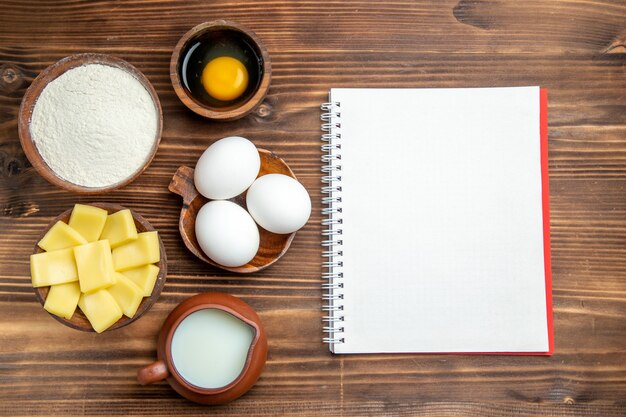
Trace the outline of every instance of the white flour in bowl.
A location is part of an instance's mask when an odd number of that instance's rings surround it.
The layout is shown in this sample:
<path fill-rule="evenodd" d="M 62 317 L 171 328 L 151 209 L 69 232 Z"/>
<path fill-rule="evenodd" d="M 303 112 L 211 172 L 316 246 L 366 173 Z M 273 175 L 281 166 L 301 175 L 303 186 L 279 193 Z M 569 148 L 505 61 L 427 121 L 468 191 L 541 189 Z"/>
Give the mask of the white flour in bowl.
<path fill-rule="evenodd" d="M 158 113 L 151 96 L 141 82 L 124 70 L 112 66 L 97 64 L 88 64 L 69 70 L 48 84 L 39 96 L 33 110 L 30 125 L 31 136 L 40 154 L 51 169 L 64 180 L 84 187 L 104 187 L 116 184 L 133 175 L 144 163 L 149 156 L 156 140 L 158 125 Z"/>

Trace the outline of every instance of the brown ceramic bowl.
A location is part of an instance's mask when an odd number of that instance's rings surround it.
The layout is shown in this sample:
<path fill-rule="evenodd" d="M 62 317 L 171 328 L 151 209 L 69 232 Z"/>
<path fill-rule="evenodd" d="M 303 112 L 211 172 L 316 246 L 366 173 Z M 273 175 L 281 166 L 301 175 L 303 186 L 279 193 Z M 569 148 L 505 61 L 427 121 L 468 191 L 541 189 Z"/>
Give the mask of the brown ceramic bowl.
<path fill-rule="evenodd" d="M 266 334 L 262 323 L 259 317 L 253 309 L 239 298 L 223 293 L 205 293 L 196 295 L 182 302 L 169 314 L 160 331 L 157 344 L 157 361 L 139 370 L 137 374 L 138 381 L 143 385 L 154 383 L 165 379 L 182 396 L 192 401 L 203 404 L 223 404 L 236 399 L 248 391 L 259 378 L 266 362 L 268 347 Z M 203 309 L 219 309 L 234 316 L 250 326 L 254 331 L 255 335 L 250 346 L 244 367 L 239 376 L 229 384 L 223 387 L 211 389 L 203 388 L 190 384 L 179 374 L 173 364 L 171 353 L 172 338 L 177 327 L 189 314 Z"/>
<path fill-rule="evenodd" d="M 217 263 L 210 259 L 202 250 L 197 240 L 195 232 L 195 219 L 200 208 L 209 200 L 197 192 L 194 183 L 194 169 L 182 165 L 175 174 L 170 183 L 169 190 L 183 197 L 183 206 L 181 212 L 179 224 L 179 230 L 184 243 L 193 254 L 208 264 L 233 272 L 242 273 L 253 273 L 268 267 L 280 259 L 287 251 L 296 233 L 286 234 L 276 234 L 259 227 L 260 239 L 260 247 L 254 258 L 247 264 L 236 267 L 228 267 Z M 264 175 L 275 173 L 287 175 L 297 180 L 296 176 L 283 160 L 268 150 L 258 149 L 261 165 L 257 178 Z M 247 209 L 245 192 L 229 200 Z"/>
<path fill-rule="evenodd" d="M 197 114 L 212 120 L 231 121 L 241 118 L 253 111 L 263 100 L 268 93 L 271 77 L 271 64 L 269 54 L 259 38 L 255 33 L 241 25 L 231 21 L 223 20 L 216 20 L 199 24 L 186 33 L 179 41 L 173 51 L 170 63 L 170 77 L 175 92 L 184 105 Z M 213 107 L 195 98 L 183 84 L 181 77 L 181 69 L 185 57 L 185 53 L 193 43 L 202 36 L 216 31 L 222 31 L 243 38 L 246 44 L 254 50 L 260 61 L 261 70 L 258 85 L 248 100 L 226 107 Z"/>
<path fill-rule="evenodd" d="M 109 55 L 88 53 L 71 56 L 64 58 L 42 71 L 33 81 L 22 99 L 18 117 L 18 131 L 22 148 L 28 159 L 38 173 L 45 179 L 52 184 L 69 191 L 81 194 L 97 194 L 116 190 L 132 182 L 148 167 L 155 155 L 161 138 L 163 121 L 161 105 L 156 92 L 146 77 L 137 69 L 126 61 Z M 45 162 L 32 139 L 30 129 L 30 123 L 34 107 L 39 96 L 45 88 L 47 84 L 69 70 L 87 64 L 100 64 L 119 68 L 129 73 L 140 82 L 149 93 L 157 110 L 158 116 L 157 132 L 151 153 L 141 166 L 129 177 L 122 181 L 106 187 L 87 187 L 72 183 L 58 176 Z"/>
<path fill-rule="evenodd" d="M 105 331 L 109 331 L 123 327 L 135 321 L 148 311 L 158 298 L 164 286 L 167 272 L 167 259 L 163 243 L 159 235 L 160 252 L 161 256 L 160 261 L 155 265 L 159 267 L 159 273 L 152 294 L 148 297 L 144 297 L 135 315 L 131 318 L 123 316 L 114 324 Z M 78 306 L 71 319 L 66 319 L 50 313 L 51 317 L 63 324 L 74 329 L 89 332 L 96 332 Z M 148 221 L 138 214 L 131 210 L 137 230 L 139 233 L 155 230 Z M 52 226 L 58 221 L 68 222 L 73 209 L 68 209 L 52 220 L 46 228 L 40 235 L 37 240 L 38 243 Z M 107 210 L 109 214 L 126 209 L 121 205 L 105 203 L 89 203 L 89 205 L 101 208 Z M 34 288 L 36 296 L 43 307 L 50 287 L 44 287 Z M 44 252 L 36 243 L 33 254 Z"/>

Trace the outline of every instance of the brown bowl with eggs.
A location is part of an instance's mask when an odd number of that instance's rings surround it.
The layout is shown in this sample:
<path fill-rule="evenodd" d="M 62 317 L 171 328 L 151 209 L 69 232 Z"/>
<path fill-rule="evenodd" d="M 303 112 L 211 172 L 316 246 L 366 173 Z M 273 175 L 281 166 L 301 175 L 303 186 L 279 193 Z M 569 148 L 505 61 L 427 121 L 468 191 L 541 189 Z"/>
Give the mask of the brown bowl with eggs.
<path fill-rule="evenodd" d="M 239 137 L 229 137 L 217 141 L 208 148 L 199 159 L 195 169 L 182 165 L 172 178 L 168 189 L 184 198 L 178 227 L 184 243 L 191 252 L 204 262 L 231 272 L 244 273 L 253 273 L 268 267 L 278 261 L 288 250 L 298 230 L 306 224 L 310 215 L 311 205 L 309 195 L 285 161 L 268 150 L 258 149 L 247 139 Z M 233 182 L 241 182 L 229 190 L 223 189 Z M 229 152 L 230 148 L 239 147 L 238 152 Z M 246 172 L 242 179 L 238 168 Z"/>
<path fill-rule="evenodd" d="M 208 264 L 236 273 L 253 273 L 266 268 L 278 261 L 288 250 L 297 232 L 289 234 L 275 234 L 261 228 L 259 229 L 260 239 L 260 245 L 258 251 L 252 260 L 243 265 L 234 267 L 222 265 L 214 261 L 205 254 L 199 244 L 196 236 L 195 223 L 198 212 L 209 200 L 200 194 L 194 186 L 194 169 L 186 166 L 180 166 L 169 184 L 169 190 L 181 196 L 183 200 L 179 223 L 179 230 L 185 246 L 197 257 Z M 284 161 L 269 151 L 259 148 L 259 154 L 261 158 L 261 168 L 259 176 L 271 173 L 280 173 L 296 179 L 292 171 Z M 245 208 L 245 194 L 241 194 L 229 200 Z"/>

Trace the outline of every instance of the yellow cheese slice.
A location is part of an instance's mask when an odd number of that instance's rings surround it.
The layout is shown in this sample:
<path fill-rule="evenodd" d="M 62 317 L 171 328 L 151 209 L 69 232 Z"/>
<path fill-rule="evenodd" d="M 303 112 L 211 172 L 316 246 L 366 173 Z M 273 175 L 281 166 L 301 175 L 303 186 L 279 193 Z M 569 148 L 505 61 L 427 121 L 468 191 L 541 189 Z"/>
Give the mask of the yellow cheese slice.
<path fill-rule="evenodd" d="M 82 294 L 79 300 L 78 305 L 89 321 L 96 332 L 101 333 L 115 323 L 122 317 L 123 313 L 113 296 L 106 290 L 102 289 L 89 294 Z"/>
<path fill-rule="evenodd" d="M 60 284 L 51 286 L 44 304 L 44 309 L 53 314 L 70 320 L 77 306 L 81 294 L 79 286 L 77 282 L 72 282 L 70 283 Z"/>
<path fill-rule="evenodd" d="M 57 221 L 48 231 L 38 243 L 39 247 L 46 251 L 51 251 L 69 248 L 75 246 L 87 243 L 86 239 L 79 233 L 62 221 Z"/>
<path fill-rule="evenodd" d="M 126 270 L 121 273 L 124 275 L 136 284 L 140 288 L 141 288 L 145 297 L 147 297 L 151 295 L 155 285 L 158 275 L 160 269 L 155 265 L 149 264 L 140 267 Z"/>
<path fill-rule="evenodd" d="M 116 271 L 123 271 L 144 265 L 158 262 L 160 258 L 159 239 L 156 231 L 139 233 L 136 240 L 113 249 L 113 264 Z"/>
<path fill-rule="evenodd" d="M 32 283 L 35 288 L 39 287 L 59 284 L 77 281 L 78 277 L 77 267 L 73 253 L 73 248 L 65 249 L 35 254 L 31 255 L 30 260 Z"/>
<path fill-rule="evenodd" d="M 71 227 L 78 232 L 89 242 L 94 242 L 98 240 L 100 236 L 106 221 L 108 215 L 107 211 L 93 206 L 84 205 L 80 204 L 76 204 L 73 209 L 68 223 L 70 227 Z"/>
<path fill-rule="evenodd" d="M 115 277 L 113 273 L 111 250 L 108 240 L 102 240 L 79 246 L 73 248 L 77 266 L 80 288 L 83 293 L 87 293 L 111 286 L 115 283 Z"/>
<path fill-rule="evenodd" d="M 116 273 L 116 283 L 107 289 L 107 290 L 114 298 L 122 310 L 124 315 L 130 318 L 134 316 L 143 298 L 143 291 L 128 278 L 120 273 Z"/>
<path fill-rule="evenodd" d="M 124 210 L 121 210 L 108 216 L 100 237 L 100 240 L 109 240 L 112 249 L 120 246 L 136 239 L 138 235 L 132 214 L 128 208 Z"/>

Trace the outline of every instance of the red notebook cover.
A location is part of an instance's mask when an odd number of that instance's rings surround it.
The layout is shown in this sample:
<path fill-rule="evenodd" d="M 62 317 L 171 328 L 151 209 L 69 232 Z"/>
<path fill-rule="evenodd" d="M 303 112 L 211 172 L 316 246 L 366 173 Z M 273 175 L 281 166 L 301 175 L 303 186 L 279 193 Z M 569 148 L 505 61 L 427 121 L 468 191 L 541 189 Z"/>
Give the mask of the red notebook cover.
<path fill-rule="evenodd" d="M 546 306 L 549 346 L 549 351 L 542 354 L 551 355 L 554 353 L 554 336 L 553 321 L 552 298 L 551 252 L 550 251 L 550 236 L 549 183 L 548 154 L 548 107 L 547 103 L 548 91 L 544 88 L 540 88 L 540 124 L 541 156 L 542 182 L 543 222 L 544 244 L 544 256 L 546 291 Z"/>
<path fill-rule="evenodd" d="M 524 355 L 551 355 L 554 351 L 550 246 L 547 89 L 535 87 L 464 89 L 332 89 L 327 106 L 328 132 L 323 139 L 331 142 L 325 173 L 334 169 L 333 161 L 341 159 L 342 177 L 327 176 L 328 181 L 341 181 L 341 200 L 329 201 L 330 235 L 341 234 L 335 258 L 329 260 L 327 306 L 330 337 L 324 338 L 334 353 L 410 353 Z M 394 160 L 378 169 L 370 169 L 370 161 Z M 446 123 L 458 116 L 458 123 Z M 368 245 L 374 235 L 376 245 Z M 404 184 L 406 193 L 398 194 Z"/>

